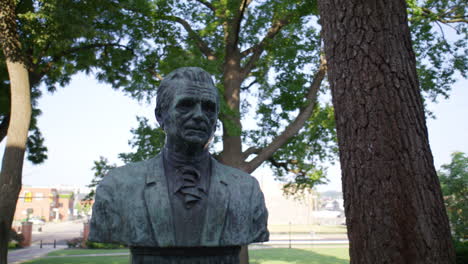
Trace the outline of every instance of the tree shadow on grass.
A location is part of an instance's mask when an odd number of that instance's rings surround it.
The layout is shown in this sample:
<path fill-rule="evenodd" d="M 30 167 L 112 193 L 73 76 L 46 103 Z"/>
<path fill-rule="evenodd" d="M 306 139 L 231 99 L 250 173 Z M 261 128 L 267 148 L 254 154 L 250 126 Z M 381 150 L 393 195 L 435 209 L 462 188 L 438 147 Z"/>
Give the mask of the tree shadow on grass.
<path fill-rule="evenodd" d="M 272 261 L 278 262 L 280 261 L 289 264 L 349 264 L 349 260 L 342 259 L 332 256 L 317 253 L 309 250 L 301 249 L 294 249 L 284 248 L 282 249 L 262 249 L 249 252 L 250 258 L 250 264 L 264 264 L 268 263 Z"/>

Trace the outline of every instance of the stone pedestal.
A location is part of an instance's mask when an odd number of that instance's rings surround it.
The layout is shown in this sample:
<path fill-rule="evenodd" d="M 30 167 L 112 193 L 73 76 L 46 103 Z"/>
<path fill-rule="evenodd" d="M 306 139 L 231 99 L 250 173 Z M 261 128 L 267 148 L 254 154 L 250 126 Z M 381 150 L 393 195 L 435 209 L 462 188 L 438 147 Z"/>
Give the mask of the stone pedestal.
<path fill-rule="evenodd" d="M 28 247 L 31 245 L 32 237 L 32 230 L 33 224 L 30 222 L 23 222 L 21 228 L 21 232 L 24 238 L 25 239 L 21 242 L 21 246 L 24 247 Z"/>

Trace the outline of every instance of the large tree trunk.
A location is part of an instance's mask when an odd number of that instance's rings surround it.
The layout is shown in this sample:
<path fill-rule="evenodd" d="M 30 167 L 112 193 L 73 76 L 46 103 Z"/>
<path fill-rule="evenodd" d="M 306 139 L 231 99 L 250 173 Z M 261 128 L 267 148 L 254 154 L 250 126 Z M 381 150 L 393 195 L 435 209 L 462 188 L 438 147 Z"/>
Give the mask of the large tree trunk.
<path fill-rule="evenodd" d="M 14 9 L 15 5 L 13 0 L 2 0 L 0 3 L 0 44 L 6 59 L 7 69 L 9 74 L 11 103 L 10 120 L 7 133 L 7 140 L 0 173 L 0 264 L 7 264 L 7 249 L 10 231 L 16 207 L 16 204 L 21 187 L 22 170 L 27 136 L 30 123 L 31 113 L 30 90 L 28 72 L 24 64 L 21 59 L 19 38 L 16 32 L 16 27 Z"/>
<path fill-rule="evenodd" d="M 365 264 L 386 263 L 412 264 L 421 263 L 454 263 L 454 253 L 451 241 L 448 218 L 446 214 L 429 144 L 423 106 L 416 71 L 415 56 L 412 48 L 404 0 L 391 1 L 377 0 L 319 0 L 319 7 L 324 34 L 325 48 L 328 64 L 328 74 L 331 85 L 338 137 L 350 250 L 351 263 Z"/>

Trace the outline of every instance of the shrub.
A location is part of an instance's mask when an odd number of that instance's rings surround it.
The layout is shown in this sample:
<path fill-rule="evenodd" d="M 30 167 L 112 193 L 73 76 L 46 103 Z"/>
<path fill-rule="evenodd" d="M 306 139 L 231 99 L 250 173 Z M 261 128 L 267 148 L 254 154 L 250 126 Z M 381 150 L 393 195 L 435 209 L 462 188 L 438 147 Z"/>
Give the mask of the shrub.
<path fill-rule="evenodd" d="M 21 246 L 18 242 L 14 241 L 10 241 L 12 242 L 8 242 L 8 249 L 14 249 L 21 248 Z"/>
<path fill-rule="evenodd" d="M 81 246 L 83 239 L 84 238 L 78 237 L 66 241 L 68 248 L 74 248 L 81 247 Z"/>
<path fill-rule="evenodd" d="M 124 245 L 112 243 L 100 243 L 96 242 L 86 241 L 86 247 L 90 249 L 112 249 L 125 248 L 126 246 Z"/>
<path fill-rule="evenodd" d="M 16 230 L 12 229 L 10 231 L 10 235 L 9 239 L 8 248 L 19 248 L 21 247 L 21 243 L 24 239 L 24 237 L 23 235 L 16 232 Z"/>
<path fill-rule="evenodd" d="M 468 263 L 468 241 L 460 242 L 462 241 L 455 241 L 454 243 L 456 255 L 456 263 L 459 264 L 463 264 Z"/>

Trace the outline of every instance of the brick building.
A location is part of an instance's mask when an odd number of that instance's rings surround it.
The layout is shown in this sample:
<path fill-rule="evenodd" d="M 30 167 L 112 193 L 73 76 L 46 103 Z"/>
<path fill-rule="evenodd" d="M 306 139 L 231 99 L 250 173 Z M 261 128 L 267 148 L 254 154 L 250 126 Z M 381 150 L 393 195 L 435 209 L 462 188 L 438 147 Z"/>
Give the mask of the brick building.
<path fill-rule="evenodd" d="M 23 186 L 20 193 L 15 212 L 14 220 L 19 221 L 29 218 L 37 218 L 42 219 L 45 221 L 51 221 L 55 220 L 57 221 L 68 220 L 73 217 L 74 197 L 74 193 L 71 191 L 62 191 L 55 188 L 44 188 Z"/>

